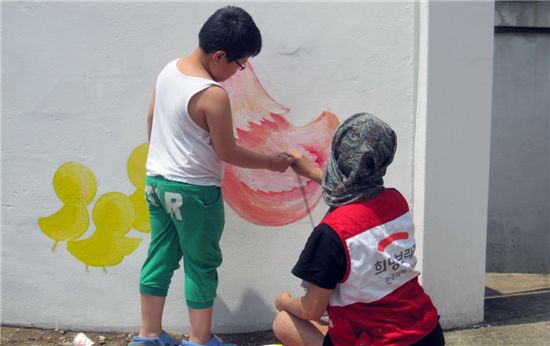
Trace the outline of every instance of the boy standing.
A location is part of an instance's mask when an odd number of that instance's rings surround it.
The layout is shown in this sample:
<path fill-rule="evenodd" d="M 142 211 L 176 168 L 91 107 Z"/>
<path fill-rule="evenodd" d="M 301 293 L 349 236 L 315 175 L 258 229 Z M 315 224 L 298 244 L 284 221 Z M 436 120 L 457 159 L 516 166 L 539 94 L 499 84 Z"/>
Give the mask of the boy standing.
<path fill-rule="evenodd" d="M 220 188 L 223 175 L 224 162 L 246 168 L 263 169 L 284 172 L 293 161 L 289 156 L 280 154 L 264 155 L 247 150 L 237 145 L 234 138 L 230 103 L 226 91 L 218 84 L 245 68 L 249 58 L 258 54 L 261 49 L 261 35 L 250 15 L 241 8 L 228 6 L 216 11 L 205 23 L 199 33 L 199 47 L 188 57 L 172 61 L 159 74 L 149 109 L 147 122 L 150 146 L 146 166 L 147 173 L 146 192 L 151 222 L 151 239 L 146 260 L 142 268 L 140 282 L 142 326 L 138 337 L 134 337 L 129 346 L 179 345 L 180 341 L 172 339 L 162 328 L 162 314 L 169 285 L 183 255 L 185 282 L 185 293 L 190 323 L 190 341 L 182 340 L 181 345 L 223 345 L 211 334 L 212 310 L 218 282 L 217 269 L 223 260 L 219 245 L 224 225 L 224 206 Z"/>

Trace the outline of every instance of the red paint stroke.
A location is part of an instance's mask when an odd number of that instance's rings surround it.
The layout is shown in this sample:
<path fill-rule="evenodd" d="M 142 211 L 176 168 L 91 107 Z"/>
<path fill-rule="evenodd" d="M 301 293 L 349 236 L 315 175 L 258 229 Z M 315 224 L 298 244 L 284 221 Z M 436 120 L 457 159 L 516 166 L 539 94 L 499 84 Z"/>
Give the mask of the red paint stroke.
<path fill-rule="evenodd" d="M 323 167 L 329 154 L 332 136 L 339 122 L 333 113 L 323 112 L 309 124 L 301 127 L 296 127 L 289 123 L 284 116 L 289 109 L 275 102 L 267 93 L 258 80 L 250 63 L 246 69 L 237 73 L 230 79 L 222 83 L 230 98 L 235 130 L 238 144 L 251 150 L 262 153 L 278 153 L 292 150 L 299 151 L 316 163 L 319 167 Z M 224 178 L 222 187 L 225 201 L 239 215 L 246 220 L 255 224 L 265 226 L 280 226 L 294 222 L 306 216 L 308 211 L 295 174 L 290 168 L 285 173 L 241 168 L 236 166 L 226 165 Z M 317 183 L 302 177 L 302 185 L 310 207 L 314 208 L 321 198 L 321 188 Z"/>
<path fill-rule="evenodd" d="M 409 238 L 409 234 L 406 232 L 398 232 L 387 237 L 378 243 L 378 251 L 383 252 L 387 246 L 391 244 L 393 242 L 399 240 L 405 240 Z"/>

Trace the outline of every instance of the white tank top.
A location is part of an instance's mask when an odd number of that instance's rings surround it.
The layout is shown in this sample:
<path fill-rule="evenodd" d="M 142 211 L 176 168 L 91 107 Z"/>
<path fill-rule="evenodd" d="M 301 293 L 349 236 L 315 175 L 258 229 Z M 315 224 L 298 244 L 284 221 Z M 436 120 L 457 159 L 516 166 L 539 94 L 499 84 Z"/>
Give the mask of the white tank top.
<path fill-rule="evenodd" d="M 168 180 L 183 182 L 196 185 L 207 186 L 211 185 L 220 186 L 223 175 L 224 163 L 217 157 L 212 146 L 210 134 L 197 125 L 190 117 L 188 111 L 188 103 L 193 95 L 213 85 L 220 85 L 214 81 L 198 77 L 185 76 L 176 67 L 177 59 L 165 66 L 157 78 L 153 121 L 148 156 L 146 164 L 146 175 L 151 176 L 161 176 Z"/>

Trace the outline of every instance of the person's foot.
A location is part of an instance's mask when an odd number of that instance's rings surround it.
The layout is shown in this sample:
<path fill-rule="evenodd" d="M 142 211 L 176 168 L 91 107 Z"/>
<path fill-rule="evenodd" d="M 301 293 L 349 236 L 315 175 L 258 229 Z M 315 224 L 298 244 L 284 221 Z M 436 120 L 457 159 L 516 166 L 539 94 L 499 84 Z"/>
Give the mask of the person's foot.
<path fill-rule="evenodd" d="M 182 341 L 172 338 L 167 332 L 163 331 L 157 338 L 148 338 L 144 337 L 134 336 L 128 346 L 180 346 Z"/>
<path fill-rule="evenodd" d="M 164 344 L 157 338 L 149 338 L 134 336 L 131 341 L 128 345 L 129 346 L 164 346 Z"/>
<path fill-rule="evenodd" d="M 212 338 L 205 344 L 199 344 L 186 340 L 182 340 L 181 346 L 237 346 L 236 344 L 223 343 L 218 339 L 214 336 L 212 336 Z"/>

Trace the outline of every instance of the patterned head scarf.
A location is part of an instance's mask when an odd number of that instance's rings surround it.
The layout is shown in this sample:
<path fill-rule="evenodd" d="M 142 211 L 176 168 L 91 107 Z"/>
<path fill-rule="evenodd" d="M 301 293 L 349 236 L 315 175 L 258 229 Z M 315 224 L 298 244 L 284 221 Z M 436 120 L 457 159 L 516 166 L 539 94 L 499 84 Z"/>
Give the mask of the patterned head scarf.
<path fill-rule="evenodd" d="M 387 124 L 371 114 L 363 113 L 358 113 L 349 118 L 337 128 L 332 144 L 331 155 L 327 162 L 323 178 L 323 197 L 326 204 L 330 206 L 331 210 L 339 206 L 354 202 L 372 198 L 383 191 L 383 177 L 386 173 L 386 169 L 393 160 L 397 145 L 396 134 Z"/>

